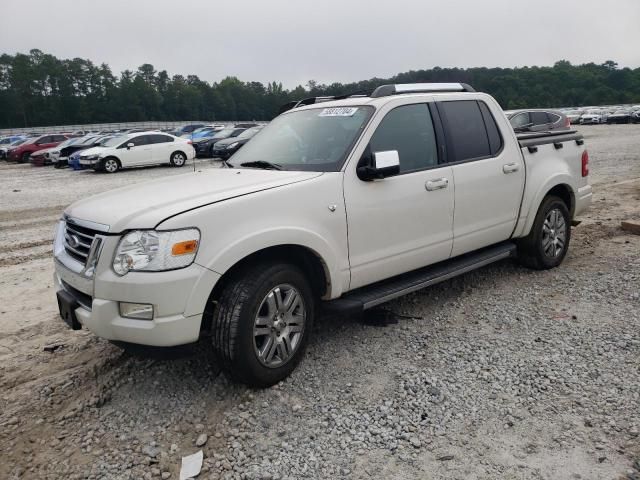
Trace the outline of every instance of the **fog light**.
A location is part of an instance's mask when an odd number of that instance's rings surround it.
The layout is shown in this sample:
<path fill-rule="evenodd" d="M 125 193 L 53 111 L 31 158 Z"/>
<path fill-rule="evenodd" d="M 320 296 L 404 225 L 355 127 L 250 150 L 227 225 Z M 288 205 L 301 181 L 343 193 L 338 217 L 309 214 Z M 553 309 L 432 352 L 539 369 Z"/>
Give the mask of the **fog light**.
<path fill-rule="evenodd" d="M 133 319 L 149 320 L 153 320 L 153 305 L 147 304 L 136 303 L 120 302 L 119 305 L 120 316 Z"/>

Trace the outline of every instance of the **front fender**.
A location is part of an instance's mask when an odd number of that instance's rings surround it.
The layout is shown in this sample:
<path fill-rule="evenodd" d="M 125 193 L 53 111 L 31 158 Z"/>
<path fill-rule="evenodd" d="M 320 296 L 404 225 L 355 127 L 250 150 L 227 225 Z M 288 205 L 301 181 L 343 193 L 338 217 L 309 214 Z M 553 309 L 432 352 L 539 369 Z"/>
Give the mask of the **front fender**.
<path fill-rule="evenodd" d="M 328 241 L 318 234 L 310 230 L 298 227 L 280 227 L 271 229 L 262 229 L 240 238 L 218 251 L 206 262 L 201 265 L 219 274 L 223 275 L 236 264 L 245 258 L 259 251 L 272 247 L 287 245 L 293 245 L 307 248 L 321 260 L 330 286 L 326 296 L 330 298 L 336 298 L 342 294 L 344 281 L 348 281 L 348 271 L 342 272 L 338 260 L 339 254 Z"/>

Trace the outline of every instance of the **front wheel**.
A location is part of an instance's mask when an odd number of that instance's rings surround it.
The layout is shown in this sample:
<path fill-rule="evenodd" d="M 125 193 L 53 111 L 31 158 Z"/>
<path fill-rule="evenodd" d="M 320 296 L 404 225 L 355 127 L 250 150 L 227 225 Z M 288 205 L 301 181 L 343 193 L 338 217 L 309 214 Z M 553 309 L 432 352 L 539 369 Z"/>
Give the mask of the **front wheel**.
<path fill-rule="evenodd" d="M 20 163 L 29 163 L 30 153 L 26 152 L 24 153 L 23 153 L 20 159 Z"/>
<path fill-rule="evenodd" d="M 303 356 L 314 319 L 315 303 L 311 288 L 304 274 L 294 265 L 283 263 L 265 263 L 242 271 L 229 281 L 221 294 L 212 322 L 212 335 L 214 351 L 226 373 L 234 380 L 256 387 L 268 387 L 286 378 L 295 368 Z"/>
<path fill-rule="evenodd" d="M 170 164 L 175 167 L 181 167 L 185 165 L 187 159 L 185 154 L 181 152 L 175 152 L 171 155 L 170 160 Z"/>
<path fill-rule="evenodd" d="M 519 240 L 518 245 L 518 259 L 520 263 L 527 267 L 540 270 L 554 268 L 561 264 L 567 253 L 571 235 L 569 210 L 563 200 L 555 196 L 548 196 L 543 201 L 537 213 L 531 231 L 528 236 Z"/>
<path fill-rule="evenodd" d="M 107 158 L 102 161 L 102 167 L 101 169 L 108 173 L 114 173 L 118 171 L 120 167 L 120 165 L 117 159 L 113 158 Z"/>

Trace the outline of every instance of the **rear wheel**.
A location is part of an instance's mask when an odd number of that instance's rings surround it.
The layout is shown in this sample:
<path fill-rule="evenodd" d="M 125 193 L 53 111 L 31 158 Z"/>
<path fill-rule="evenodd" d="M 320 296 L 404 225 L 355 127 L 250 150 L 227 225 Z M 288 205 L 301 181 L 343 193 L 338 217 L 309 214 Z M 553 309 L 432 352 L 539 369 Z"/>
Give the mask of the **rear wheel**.
<path fill-rule="evenodd" d="M 213 348 L 225 371 L 232 379 L 256 387 L 267 387 L 284 379 L 293 371 L 303 356 L 314 319 L 315 303 L 311 288 L 304 274 L 294 265 L 283 263 L 264 263 L 240 272 L 228 282 L 221 295 L 213 318 L 212 329 Z"/>
<path fill-rule="evenodd" d="M 170 164 L 175 167 L 181 167 L 185 165 L 186 161 L 186 155 L 182 152 L 178 152 L 173 153 L 170 158 Z"/>
<path fill-rule="evenodd" d="M 553 268 L 561 264 L 567 252 L 571 235 L 569 210 L 563 200 L 555 196 L 548 196 L 543 201 L 538 211 L 529 235 L 518 242 L 518 258 L 521 264 L 528 267 L 541 270 Z"/>

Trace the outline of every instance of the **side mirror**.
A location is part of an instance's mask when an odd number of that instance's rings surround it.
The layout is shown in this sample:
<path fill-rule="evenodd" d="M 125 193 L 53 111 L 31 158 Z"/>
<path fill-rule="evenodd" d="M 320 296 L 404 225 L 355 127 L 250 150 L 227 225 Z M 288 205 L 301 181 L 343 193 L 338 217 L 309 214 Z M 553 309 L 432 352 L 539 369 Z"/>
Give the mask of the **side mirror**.
<path fill-rule="evenodd" d="M 135 143 L 130 142 L 127 144 L 127 148 L 128 150 L 136 145 L 133 144 Z"/>
<path fill-rule="evenodd" d="M 357 174 L 360 179 L 364 181 L 371 181 L 377 179 L 382 179 L 387 177 L 396 175 L 400 173 L 400 161 L 398 151 L 394 150 L 375 152 L 370 156 L 370 161 L 360 162 L 364 164 L 357 167 Z"/>

